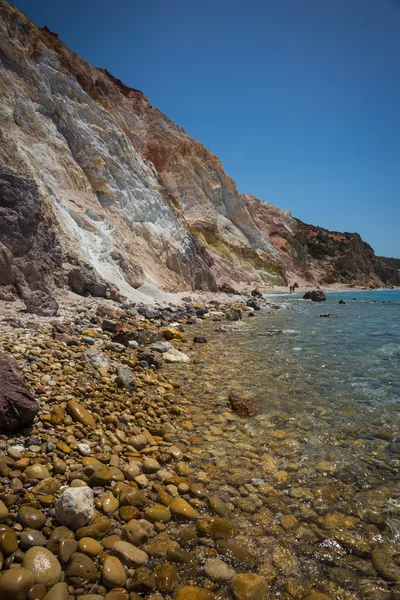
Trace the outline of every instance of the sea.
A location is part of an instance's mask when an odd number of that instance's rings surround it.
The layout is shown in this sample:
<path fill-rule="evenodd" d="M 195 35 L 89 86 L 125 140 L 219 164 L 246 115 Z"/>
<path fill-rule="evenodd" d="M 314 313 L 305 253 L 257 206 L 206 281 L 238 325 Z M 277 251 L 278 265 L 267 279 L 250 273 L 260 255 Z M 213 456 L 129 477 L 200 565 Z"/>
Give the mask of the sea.
<path fill-rule="evenodd" d="M 302 442 L 303 459 L 321 460 L 327 456 L 339 467 L 352 469 L 365 479 L 366 485 L 374 485 L 374 476 L 381 480 L 388 476 L 382 455 L 382 472 L 377 459 L 375 469 L 366 468 L 375 440 L 390 439 L 389 449 L 395 456 L 400 450 L 400 290 L 389 290 L 326 292 L 327 302 L 312 303 L 298 294 L 273 298 L 281 308 L 260 312 L 247 330 L 236 334 L 242 360 L 242 386 L 258 400 L 266 417 L 271 411 L 280 410 L 293 415 L 293 421 L 300 418 L 309 422 L 307 433 Z M 329 434 L 337 437 L 329 442 Z M 358 438 L 358 446 L 354 444 L 354 437 Z"/>
<path fill-rule="evenodd" d="M 260 572 L 271 584 L 271 597 L 302 600 L 314 589 L 335 600 L 397 600 L 400 596 L 400 290 L 326 292 L 326 302 L 314 303 L 303 299 L 301 294 L 266 296 L 268 305 L 251 318 L 246 312 L 240 322 L 203 322 L 199 330 L 209 341 L 191 366 L 175 367 L 187 381 L 185 393 L 203 427 L 201 431 L 207 444 L 199 448 L 199 464 L 218 480 L 217 494 L 236 507 L 235 518 L 241 532 L 240 541 L 260 559 Z M 232 420 L 227 410 L 229 393 L 258 401 L 261 413 L 255 417 Z"/>

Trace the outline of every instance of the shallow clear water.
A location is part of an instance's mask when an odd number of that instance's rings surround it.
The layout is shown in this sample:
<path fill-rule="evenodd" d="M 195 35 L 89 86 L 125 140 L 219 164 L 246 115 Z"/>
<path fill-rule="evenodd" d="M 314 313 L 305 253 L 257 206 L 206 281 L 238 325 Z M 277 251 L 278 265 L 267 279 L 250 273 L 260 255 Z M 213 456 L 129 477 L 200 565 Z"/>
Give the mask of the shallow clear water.
<path fill-rule="evenodd" d="M 269 578 L 273 597 L 303 599 L 310 589 L 320 589 L 336 600 L 360 599 L 391 600 L 400 596 L 400 552 L 400 455 L 398 402 L 400 398 L 400 290 L 386 291 L 327 293 L 327 302 L 313 304 L 297 295 L 270 297 L 280 308 L 263 310 L 239 323 L 203 322 L 198 329 L 210 340 L 191 365 L 174 367 L 187 379 L 186 392 L 207 445 L 201 448 L 199 459 L 217 483 L 218 493 L 240 511 L 235 515 L 244 543 L 261 557 L 260 572 Z M 256 398 L 262 407 L 260 416 L 231 421 L 226 410 L 230 393 Z M 383 548 L 383 554 L 373 558 L 375 548 Z M 209 430 L 212 424 L 217 425 L 220 433 Z M 324 312 L 336 315 L 330 318 L 320 317 Z"/>
<path fill-rule="evenodd" d="M 350 429 L 357 430 L 357 438 L 371 441 L 370 450 L 374 437 L 382 437 L 382 431 L 389 438 L 396 440 L 400 422 L 398 407 L 400 396 L 400 290 L 386 291 L 327 293 L 327 302 L 312 304 L 295 295 L 275 299 L 281 304 L 286 303 L 286 309 L 259 312 L 247 328 L 234 333 L 241 365 L 240 391 L 248 391 L 260 401 L 264 415 L 277 410 L 293 413 L 293 419 L 303 418 L 310 423 L 308 438 L 302 442 L 303 457 L 322 459 L 327 454 L 339 464 L 351 462 L 356 471 L 359 465 L 354 465 L 355 453 L 361 460 L 371 458 L 358 451 L 352 443 L 348 444 L 348 438 L 354 439 Z M 397 454 L 397 445 L 393 440 L 390 452 Z M 329 318 L 318 316 L 326 313 L 336 315 Z M 330 446 L 339 440 L 336 452 Z M 336 438 L 329 441 L 329 429 Z M 347 304 L 339 305 L 339 300 L 344 300 Z"/>

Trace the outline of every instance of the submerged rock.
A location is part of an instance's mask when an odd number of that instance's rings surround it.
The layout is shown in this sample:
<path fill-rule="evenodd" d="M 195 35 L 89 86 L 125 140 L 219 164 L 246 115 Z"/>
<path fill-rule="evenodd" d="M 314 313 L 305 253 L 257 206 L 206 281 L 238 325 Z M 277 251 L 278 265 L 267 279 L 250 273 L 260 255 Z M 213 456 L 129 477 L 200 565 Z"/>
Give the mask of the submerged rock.
<path fill-rule="evenodd" d="M 326 296 L 322 290 L 312 290 L 314 291 L 307 292 L 304 294 L 303 299 L 309 299 L 313 301 L 313 302 L 317 302 L 326 301 Z"/>
<path fill-rule="evenodd" d="M 166 362 L 175 363 L 188 363 L 190 362 L 190 358 L 185 354 L 175 349 L 172 349 L 165 353 L 164 353 L 163 357 Z"/>
<path fill-rule="evenodd" d="M 229 396 L 229 400 L 232 410 L 237 414 L 241 416 L 254 416 L 260 413 L 260 408 L 258 404 L 254 399 L 250 398 L 243 398 L 231 393 Z"/>
<path fill-rule="evenodd" d="M 244 573 L 234 576 L 231 582 L 231 587 L 235 600 L 267 600 L 269 592 L 269 587 L 266 581 L 261 577 L 253 573 Z"/>
<path fill-rule="evenodd" d="M 226 312 L 225 316 L 226 320 L 231 321 L 237 321 L 242 320 L 242 311 L 238 308 L 231 308 Z"/>

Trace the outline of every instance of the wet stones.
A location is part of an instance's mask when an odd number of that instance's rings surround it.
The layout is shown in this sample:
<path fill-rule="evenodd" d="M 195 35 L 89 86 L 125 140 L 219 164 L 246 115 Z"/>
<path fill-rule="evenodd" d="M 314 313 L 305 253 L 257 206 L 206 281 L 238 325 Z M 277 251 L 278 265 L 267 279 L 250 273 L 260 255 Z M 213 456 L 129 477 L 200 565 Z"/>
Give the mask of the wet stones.
<path fill-rule="evenodd" d="M 161 468 L 160 465 L 156 459 L 150 458 L 146 458 L 143 463 L 142 466 L 143 472 L 147 474 L 155 473 Z"/>
<path fill-rule="evenodd" d="M 58 553 L 60 561 L 64 565 L 68 563 L 71 557 L 74 553 L 78 551 L 78 542 L 74 539 L 70 539 L 62 539 L 59 544 Z M 80 547 L 79 551 L 86 554 Z M 87 540 L 92 538 L 82 538 Z M 91 540 L 94 542 L 96 540 Z"/>
<path fill-rule="evenodd" d="M 106 517 L 100 516 L 95 518 L 89 525 L 79 528 L 76 532 L 75 536 L 78 541 L 85 537 L 89 537 L 93 538 L 97 540 L 102 538 L 110 532 L 111 526 L 111 521 Z"/>
<path fill-rule="evenodd" d="M 7 507 L 2 500 L 1 502 L 0 500 L 0 523 L 4 523 L 6 520 L 9 514 L 9 511 Z"/>
<path fill-rule="evenodd" d="M 93 491 L 88 487 L 74 487 L 66 490 L 63 493 L 57 500 L 55 504 L 55 514 L 59 523 L 73 530 L 75 530 L 88 524 L 94 516 L 94 500 Z"/>
<path fill-rule="evenodd" d="M 42 584 L 49 587 L 58 582 L 61 576 L 61 565 L 55 556 L 48 549 L 41 547 L 32 547 L 25 554 L 22 563 L 23 568 L 27 570 L 32 574 L 35 584 Z"/>
<path fill-rule="evenodd" d="M 212 592 L 203 588 L 195 586 L 185 586 L 178 589 L 175 596 L 174 600 L 215 600 L 216 598 L 215 594 Z"/>
<path fill-rule="evenodd" d="M 229 539 L 234 533 L 236 529 L 235 525 L 227 519 L 219 517 L 208 517 L 202 520 L 197 523 L 197 528 L 201 536 L 205 536 L 210 537 L 217 539 Z"/>
<path fill-rule="evenodd" d="M 44 600 L 69 600 L 69 592 L 67 584 L 63 582 L 59 582 L 54 585 L 47 593 L 43 599 Z"/>
<path fill-rule="evenodd" d="M 47 541 L 43 534 L 35 529 L 32 529 L 28 531 L 22 531 L 20 535 L 20 547 L 25 550 L 35 546 L 46 546 Z"/>
<path fill-rule="evenodd" d="M 121 562 L 117 557 L 113 556 L 107 556 L 104 561 L 102 571 L 102 582 L 105 587 L 111 589 L 111 588 L 123 586 L 126 582 L 127 576 L 125 569 Z"/>
<path fill-rule="evenodd" d="M 239 566 L 244 566 L 253 567 L 257 564 L 257 560 L 256 556 L 252 553 L 245 547 L 230 541 L 222 540 L 218 540 L 216 543 L 216 548 L 220 555 L 225 556 Z"/>
<path fill-rule="evenodd" d="M 34 508 L 27 506 L 23 506 L 19 509 L 17 518 L 19 523 L 25 528 L 29 528 L 31 529 L 38 530 L 42 529 L 46 521 L 46 517 L 43 512 Z"/>
<path fill-rule="evenodd" d="M 234 570 L 226 563 L 220 559 L 216 558 L 211 558 L 205 561 L 204 568 L 205 572 L 208 577 L 214 581 L 218 583 L 224 583 L 230 581 L 236 574 Z"/>
<path fill-rule="evenodd" d="M 233 595 L 236 600 L 267 600 L 269 592 L 269 587 L 266 581 L 261 577 L 253 573 L 243 573 L 234 576 L 231 582 L 231 587 Z"/>
<path fill-rule="evenodd" d="M 220 517 L 224 517 L 227 511 L 227 507 L 225 502 L 221 499 L 215 496 L 208 496 L 208 504 L 211 511 L 215 513 Z"/>
<path fill-rule="evenodd" d="M 141 525 L 136 519 L 132 519 L 127 523 L 123 529 L 123 536 L 125 540 L 126 540 L 135 546 L 139 546 L 147 542 L 148 538 L 148 533 Z"/>
<path fill-rule="evenodd" d="M 7 570 L 0 573 L 0 598 L 7 600 L 26 600 L 29 590 L 34 586 L 34 578 L 31 572 L 24 568 L 20 567 L 13 569 Z"/>
<path fill-rule="evenodd" d="M 178 572 L 175 566 L 169 563 L 164 563 L 157 566 L 155 570 L 156 579 L 157 583 L 157 589 L 162 592 L 171 593 L 176 587 L 178 583 Z"/>
<path fill-rule="evenodd" d="M 12 554 L 18 550 L 18 541 L 16 536 L 14 532 L 6 530 L 0 532 L 0 551 L 4 556 L 8 556 Z"/>
<path fill-rule="evenodd" d="M 152 591 L 156 588 L 156 581 L 155 576 L 151 570 L 145 567 L 141 567 L 136 569 L 131 585 L 131 590 L 138 592 L 144 593 L 148 593 Z"/>
<path fill-rule="evenodd" d="M 171 517 L 171 513 L 165 505 L 157 504 L 153 506 L 146 509 L 144 513 L 145 518 L 151 522 L 159 522 L 163 523 L 169 521 Z"/>
<path fill-rule="evenodd" d="M 97 570 L 96 566 L 92 559 L 85 554 L 76 551 L 71 557 L 65 573 L 68 583 L 72 586 L 77 587 L 94 580 Z"/>
<path fill-rule="evenodd" d="M 177 497 L 172 499 L 169 506 L 169 510 L 175 519 L 179 521 L 188 521 L 193 520 L 198 518 L 199 514 L 187 501 L 179 497 Z"/>
<path fill-rule="evenodd" d="M 392 582 L 400 581 L 400 566 L 398 566 L 392 556 L 392 553 L 385 546 L 381 546 L 373 549 L 371 555 L 373 565 L 380 575 L 385 579 Z"/>
<path fill-rule="evenodd" d="M 102 551 L 102 545 L 97 541 L 91 538 L 87 537 L 81 539 L 78 544 L 77 548 L 78 552 L 82 553 L 93 558 L 99 555 Z"/>
<path fill-rule="evenodd" d="M 125 541 L 117 541 L 113 546 L 112 551 L 120 560 L 124 564 L 129 567 L 138 567 L 144 565 L 148 560 L 148 555 L 143 551 L 136 547 L 130 543 Z"/>
<path fill-rule="evenodd" d="M 95 427 L 95 421 L 92 415 L 80 404 L 75 400 L 69 400 L 67 403 L 67 411 L 69 415 L 73 418 L 73 420 L 85 426 L 93 428 Z"/>

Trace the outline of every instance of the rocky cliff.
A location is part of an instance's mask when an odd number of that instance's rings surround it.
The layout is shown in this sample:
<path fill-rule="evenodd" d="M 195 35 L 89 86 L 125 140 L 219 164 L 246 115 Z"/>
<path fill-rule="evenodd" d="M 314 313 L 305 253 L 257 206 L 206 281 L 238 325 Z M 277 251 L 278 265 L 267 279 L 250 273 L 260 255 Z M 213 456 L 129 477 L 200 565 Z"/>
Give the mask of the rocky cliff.
<path fill-rule="evenodd" d="M 0 0 L 0 202 L 2 219 L 0 255 L 2 274 L 3 297 L 18 293 L 21 285 L 49 289 L 66 285 L 78 293 L 117 296 L 119 290 L 127 296 L 145 281 L 169 291 L 184 289 L 216 289 L 222 281 L 237 285 L 256 284 L 284 284 L 291 278 L 325 281 L 337 273 L 351 281 L 359 273 L 375 282 L 395 283 L 393 273 L 359 243 L 349 245 L 349 258 L 332 269 L 330 259 L 320 261 L 310 249 L 310 240 L 303 226 L 286 212 L 248 196 L 239 195 L 233 180 L 225 173 L 217 157 L 151 105 L 143 93 L 128 87 L 104 70 L 93 67 L 69 49 L 46 27 L 38 27 L 12 6 Z M 365 261 L 352 260 L 352 252 L 362 252 Z"/>

